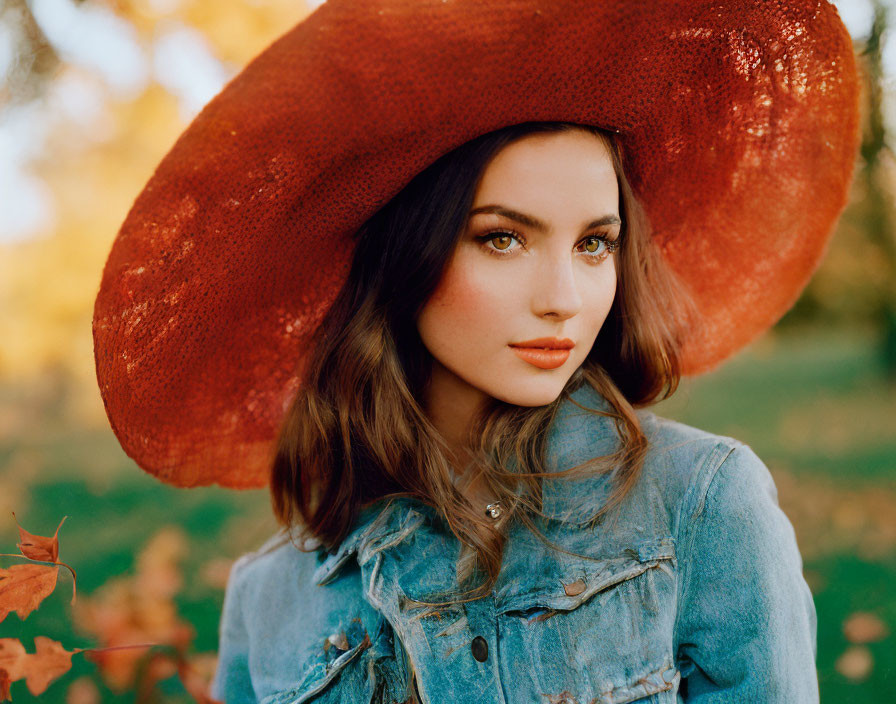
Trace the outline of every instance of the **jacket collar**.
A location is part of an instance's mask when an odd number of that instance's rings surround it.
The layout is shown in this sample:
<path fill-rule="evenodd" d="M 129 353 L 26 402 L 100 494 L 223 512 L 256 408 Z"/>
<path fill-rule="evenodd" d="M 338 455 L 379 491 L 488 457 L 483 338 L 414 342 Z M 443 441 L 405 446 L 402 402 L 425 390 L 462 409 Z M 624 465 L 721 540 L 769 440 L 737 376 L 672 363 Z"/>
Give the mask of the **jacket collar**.
<path fill-rule="evenodd" d="M 560 471 L 581 463 L 597 455 L 610 454 L 619 444 L 613 418 L 592 413 L 579 407 L 612 412 L 613 408 L 607 400 L 587 385 L 583 385 L 562 402 L 549 431 L 546 452 L 546 463 L 550 471 Z M 324 585 L 335 579 L 343 567 L 356 556 L 363 545 L 373 541 L 381 545 L 406 525 L 411 512 L 424 505 L 413 499 L 401 497 L 377 501 L 362 509 L 352 529 L 333 553 L 322 552 L 319 564 L 312 577 L 313 584 Z M 592 485 L 590 491 L 583 492 L 584 484 L 590 477 L 579 479 L 575 474 L 568 478 L 543 482 L 543 513 L 550 519 L 574 524 L 588 519 L 600 503 Z M 583 495 L 588 501 L 582 502 Z"/>
<path fill-rule="evenodd" d="M 355 556 L 363 543 L 370 539 L 378 539 L 386 536 L 393 524 L 392 518 L 397 510 L 407 511 L 408 507 L 403 507 L 404 499 L 378 500 L 362 509 L 353 527 L 333 553 L 322 552 L 323 557 L 312 577 L 313 584 L 324 585 L 335 579 L 342 567 Z"/>

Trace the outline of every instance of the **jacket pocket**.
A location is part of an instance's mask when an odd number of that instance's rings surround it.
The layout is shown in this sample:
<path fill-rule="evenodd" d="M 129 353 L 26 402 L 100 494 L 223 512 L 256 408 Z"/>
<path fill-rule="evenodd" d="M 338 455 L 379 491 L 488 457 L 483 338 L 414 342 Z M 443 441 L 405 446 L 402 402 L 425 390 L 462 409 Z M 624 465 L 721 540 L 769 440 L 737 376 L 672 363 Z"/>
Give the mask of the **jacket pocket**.
<path fill-rule="evenodd" d="M 512 585 L 497 597 L 497 613 L 502 614 L 540 611 L 572 611 L 599 593 L 609 590 L 656 568 L 674 582 L 675 551 L 674 538 L 665 536 L 642 542 L 633 547 L 622 549 L 619 554 L 598 559 L 589 559 L 555 552 L 555 561 L 548 567 L 541 569 L 536 565 L 527 578 Z M 645 607 L 660 606 L 655 601 L 652 605 L 641 600 L 640 604 Z"/>
<path fill-rule="evenodd" d="M 353 621 L 348 628 L 335 632 L 326 639 L 326 647 L 321 648 L 319 656 L 304 665 L 298 684 L 286 690 L 275 693 L 263 698 L 260 704 L 300 704 L 311 701 L 355 701 L 350 686 L 340 688 L 334 692 L 330 686 L 349 665 L 359 659 L 362 653 L 371 646 L 371 639 L 361 626 L 359 621 Z M 317 698 L 325 691 L 333 694 L 334 698 Z"/>
<path fill-rule="evenodd" d="M 515 580 L 496 596 L 500 649 L 519 695 L 534 691 L 545 694 L 545 701 L 612 702 L 616 704 L 638 701 L 657 703 L 675 701 L 680 679 L 673 653 L 676 592 L 675 547 L 672 536 L 661 536 L 631 543 L 592 560 L 558 553 L 543 554 L 533 562 L 527 578 Z M 522 663 L 535 663 L 536 670 L 528 673 Z"/>
<path fill-rule="evenodd" d="M 371 631 L 365 631 L 360 619 L 354 619 L 343 629 L 321 638 L 325 643 L 319 654 L 300 668 L 297 684 L 262 698 L 260 704 L 301 704 L 307 702 L 318 704 L 379 704 L 383 702 L 409 701 L 412 684 L 409 680 L 405 660 L 397 657 L 398 653 L 404 654 L 388 622 L 381 615 L 376 622 L 371 624 Z"/>

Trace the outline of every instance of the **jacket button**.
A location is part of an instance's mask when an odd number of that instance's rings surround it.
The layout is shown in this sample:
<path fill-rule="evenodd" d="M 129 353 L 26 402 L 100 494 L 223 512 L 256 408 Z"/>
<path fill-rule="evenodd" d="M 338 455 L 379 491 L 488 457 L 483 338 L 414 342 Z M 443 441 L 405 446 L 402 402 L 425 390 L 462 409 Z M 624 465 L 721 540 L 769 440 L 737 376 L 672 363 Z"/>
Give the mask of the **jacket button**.
<path fill-rule="evenodd" d="M 473 656 L 478 662 L 483 662 L 487 659 L 488 653 L 488 648 L 487 641 L 481 636 L 476 636 L 471 643 L 471 648 Z"/>

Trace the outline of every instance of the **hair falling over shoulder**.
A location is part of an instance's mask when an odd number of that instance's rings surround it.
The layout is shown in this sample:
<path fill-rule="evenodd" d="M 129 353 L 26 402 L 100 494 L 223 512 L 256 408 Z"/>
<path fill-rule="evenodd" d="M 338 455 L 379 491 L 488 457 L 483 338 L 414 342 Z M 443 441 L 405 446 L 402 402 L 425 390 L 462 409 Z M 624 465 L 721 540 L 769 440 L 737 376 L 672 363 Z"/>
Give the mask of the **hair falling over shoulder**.
<path fill-rule="evenodd" d="M 648 445 L 634 410 L 672 395 L 680 382 L 680 343 L 696 313 L 686 288 L 665 264 L 651 237 L 650 224 L 624 173 L 622 148 L 613 132 L 571 123 L 523 123 L 485 134 L 447 153 L 421 172 L 357 231 L 351 268 L 343 288 L 317 328 L 309 357 L 304 362 L 303 383 L 281 426 L 270 483 L 272 504 L 279 523 L 290 529 L 300 527 L 332 550 L 346 537 L 362 507 L 381 498 L 407 496 L 433 507 L 464 546 L 457 570 L 461 585 L 478 572 L 484 577 L 470 599 L 490 593 L 500 569 L 506 534 L 461 495 L 455 486 L 445 444 L 420 404 L 432 360 L 416 333 L 415 318 L 438 283 L 471 208 L 478 180 L 491 157 L 510 142 L 533 132 L 585 129 L 603 139 L 610 151 L 618 179 L 622 229 L 617 257 L 618 285 L 612 308 L 588 356 L 553 403 L 537 407 L 520 407 L 494 399 L 473 423 L 471 445 L 477 451 L 472 468 L 507 509 L 499 524 L 518 519 L 543 538 L 531 520 L 541 512 L 541 481 L 583 471 L 612 474 L 614 486 L 605 504 L 596 509 L 591 521 L 599 521 L 622 501 L 638 480 Z M 563 471 L 548 471 L 544 464 L 548 431 L 562 401 L 585 383 L 610 402 L 619 439 L 616 451 Z"/>

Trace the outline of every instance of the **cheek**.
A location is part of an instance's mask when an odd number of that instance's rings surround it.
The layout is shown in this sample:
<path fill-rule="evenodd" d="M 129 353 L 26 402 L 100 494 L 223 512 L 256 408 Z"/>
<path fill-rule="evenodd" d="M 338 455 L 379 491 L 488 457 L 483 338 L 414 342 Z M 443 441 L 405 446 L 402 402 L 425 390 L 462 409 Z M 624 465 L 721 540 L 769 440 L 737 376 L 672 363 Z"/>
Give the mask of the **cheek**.
<path fill-rule="evenodd" d="M 451 315 L 455 311 L 462 313 L 475 305 L 476 295 L 472 282 L 458 267 L 449 266 L 444 273 L 436 289 L 428 302 L 427 307 L 446 315 Z"/>
<path fill-rule="evenodd" d="M 465 327 L 475 326 L 476 322 L 493 314 L 497 300 L 496 292 L 492 290 L 494 283 L 489 284 L 488 277 L 477 277 L 471 269 L 454 263 L 447 267 L 440 282 L 424 309 L 424 315 L 457 326 L 466 323 Z"/>
<path fill-rule="evenodd" d="M 600 290 L 598 296 L 601 301 L 600 308 L 604 317 L 609 311 L 615 298 L 618 285 L 618 280 L 616 268 L 616 262 L 614 258 L 606 271 L 605 275 L 601 281 L 599 287 Z"/>
<path fill-rule="evenodd" d="M 617 278 L 615 268 L 613 264 L 608 263 L 607 267 L 603 268 L 589 283 L 588 288 L 583 290 L 584 300 L 585 305 L 582 311 L 581 322 L 584 335 L 592 334 L 595 338 L 603 326 L 612 307 L 617 291 Z"/>
<path fill-rule="evenodd" d="M 445 270 L 439 284 L 422 310 L 417 323 L 419 334 L 425 346 L 446 366 L 461 364 L 472 355 L 481 356 L 482 345 L 503 337 L 500 322 L 507 318 L 506 311 L 502 311 L 501 285 L 494 275 L 488 276 L 486 271 L 478 271 L 473 262 L 463 262 L 463 257 L 458 257 Z"/>

